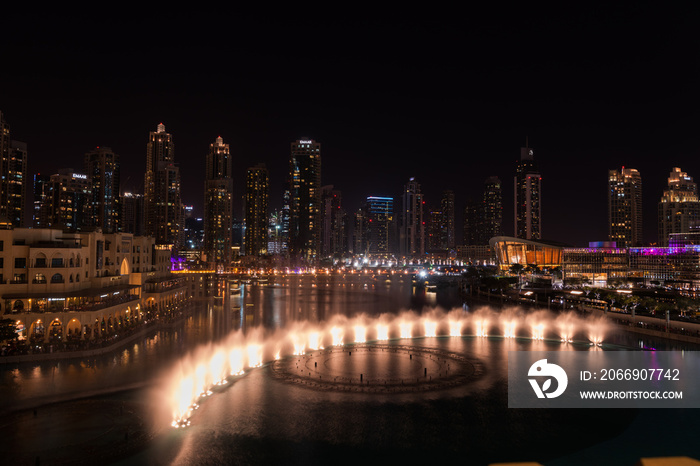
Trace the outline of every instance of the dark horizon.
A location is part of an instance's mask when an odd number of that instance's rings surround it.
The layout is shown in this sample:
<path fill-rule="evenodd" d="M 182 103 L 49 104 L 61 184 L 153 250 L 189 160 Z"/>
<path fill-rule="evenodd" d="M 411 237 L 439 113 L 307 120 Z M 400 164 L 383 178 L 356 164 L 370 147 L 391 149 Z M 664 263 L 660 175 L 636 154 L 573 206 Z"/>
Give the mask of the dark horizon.
<path fill-rule="evenodd" d="M 81 172 L 84 153 L 98 146 L 110 146 L 122 159 L 122 191 L 142 188 L 147 136 L 161 121 L 174 138 L 176 162 L 181 166 L 183 202 L 202 214 L 205 154 L 218 135 L 230 144 L 234 162 L 235 216 L 241 218 L 244 169 L 262 162 L 270 169 L 271 208 L 280 208 L 292 140 L 309 137 L 321 143 L 322 182 L 342 191 L 344 208 L 350 213 L 369 195 L 395 197 L 395 211 L 403 185 L 413 176 L 421 184 L 428 207 L 438 206 L 443 188 L 455 191 L 457 242 L 461 243 L 462 210 L 468 197 L 479 198 L 485 178 L 498 175 L 503 184 L 503 231 L 513 234 L 513 178 L 520 149 L 528 138 L 542 174 L 543 238 L 579 246 L 607 239 L 607 171 L 623 166 L 639 169 L 643 180 L 644 242 L 657 241 L 657 205 L 672 167 L 677 166 L 694 178 L 700 176 L 694 133 L 697 126 L 697 12 L 650 5 L 574 11 L 540 9 L 471 10 L 464 18 L 451 11 L 349 14 L 343 19 L 320 15 L 300 15 L 287 18 L 221 13 L 228 27 L 212 28 L 213 12 L 195 12 L 187 17 L 162 12 L 162 25 L 149 21 L 148 15 L 94 18 L 88 13 L 57 17 L 49 13 L 8 15 L 0 21 L 8 37 L 6 65 L 0 73 L 0 108 L 10 126 L 12 139 L 28 143 L 29 175 L 71 167 Z"/>

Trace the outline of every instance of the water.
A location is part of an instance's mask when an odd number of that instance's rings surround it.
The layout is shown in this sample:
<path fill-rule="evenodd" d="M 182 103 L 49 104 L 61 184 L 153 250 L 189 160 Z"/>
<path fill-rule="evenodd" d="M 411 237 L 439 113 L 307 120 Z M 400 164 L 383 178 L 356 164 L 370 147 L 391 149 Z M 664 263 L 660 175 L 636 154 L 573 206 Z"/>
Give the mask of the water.
<path fill-rule="evenodd" d="M 337 315 L 351 318 L 361 312 L 371 317 L 412 308 L 417 311 L 440 304 L 448 308 L 459 303 L 454 289 L 439 290 L 437 294 L 415 293 L 409 276 L 334 276 L 310 277 L 291 276 L 266 284 L 241 285 L 240 294 L 197 304 L 198 311 L 183 324 L 159 332 L 111 355 L 90 360 L 34 364 L 0 368 L 0 401 L 3 411 L 53 400 L 73 400 L 86 394 L 114 393 L 40 408 L 37 417 L 26 411 L 12 411 L 0 432 L 3 450 L 26 462 L 81 458 L 85 462 L 120 460 L 125 464 L 153 464 L 300 463 L 378 461 L 414 463 L 424 461 L 475 463 L 534 460 L 554 464 L 586 464 L 585 458 L 598 460 L 615 450 L 614 464 L 633 464 L 645 451 L 657 455 L 689 454 L 700 457 L 688 432 L 692 432 L 693 412 L 684 410 L 521 410 L 507 409 L 506 360 L 509 349 L 584 350 L 588 347 L 525 339 L 458 337 L 431 337 L 388 341 L 386 345 L 409 345 L 470 355 L 482 362 L 487 371 L 479 379 L 457 387 L 433 391 L 391 394 L 357 393 L 315 389 L 272 377 L 270 365 L 247 372 L 204 401 L 187 429 L 170 429 L 171 412 L 166 402 L 168 379 L 179 360 L 197 345 L 224 341 L 231 331 L 251 332 L 254 328 L 285 329 L 299 322 L 324 322 Z M 697 349 L 692 345 L 666 344 L 613 330 L 604 340 L 626 347 L 652 346 L 658 349 Z M 674 435 L 661 436 L 640 446 L 628 440 L 648 433 L 649 426 L 669 424 Z M 67 431 L 60 438 L 47 424 Z M 76 456 L 78 451 L 88 451 L 90 456 Z"/>

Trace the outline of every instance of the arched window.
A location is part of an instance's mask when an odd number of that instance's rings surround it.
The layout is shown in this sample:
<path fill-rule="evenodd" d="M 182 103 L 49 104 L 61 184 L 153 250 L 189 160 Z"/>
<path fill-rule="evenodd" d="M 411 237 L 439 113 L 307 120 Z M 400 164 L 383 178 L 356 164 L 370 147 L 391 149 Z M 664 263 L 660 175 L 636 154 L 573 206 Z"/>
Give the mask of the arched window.
<path fill-rule="evenodd" d="M 46 282 L 46 276 L 42 273 L 36 273 L 34 279 L 33 278 L 33 283 L 38 284 L 45 284 Z"/>
<path fill-rule="evenodd" d="M 51 279 L 51 283 L 64 283 L 64 280 L 61 274 L 59 273 L 57 273 L 53 275 Z"/>
<path fill-rule="evenodd" d="M 22 300 L 16 300 L 13 305 L 13 311 L 22 311 L 24 308 L 24 304 Z"/>

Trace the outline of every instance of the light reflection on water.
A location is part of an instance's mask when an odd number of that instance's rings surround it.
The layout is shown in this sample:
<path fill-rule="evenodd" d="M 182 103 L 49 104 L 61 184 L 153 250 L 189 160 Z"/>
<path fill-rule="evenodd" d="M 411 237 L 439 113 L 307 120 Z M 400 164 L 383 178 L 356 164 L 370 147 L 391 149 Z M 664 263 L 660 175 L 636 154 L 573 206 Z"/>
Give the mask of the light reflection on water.
<path fill-rule="evenodd" d="M 392 397 L 316 391 L 271 380 L 265 367 L 251 372 L 203 404 L 196 416 L 199 424 L 186 433 L 175 457 L 164 456 L 180 464 L 230 460 L 249 450 L 274 461 L 271 445 L 279 447 L 280 452 L 298 453 L 300 448 L 337 449 L 365 446 L 399 452 L 404 448 L 411 452 L 420 444 L 440 446 L 493 443 L 502 428 L 514 436 L 528 437 L 526 425 L 534 432 L 556 434 L 548 424 L 566 422 L 560 413 L 544 413 L 525 425 L 522 411 L 505 409 L 500 400 L 505 400 L 507 351 L 519 349 L 562 349 L 559 343 L 496 338 L 416 338 L 410 344 L 437 347 L 454 352 L 466 352 L 482 360 L 488 368 L 486 376 L 467 387 L 419 394 L 400 394 Z M 332 275 L 315 278 L 294 276 L 280 278 L 265 285 L 240 285 L 240 294 L 228 295 L 225 300 L 202 301 L 196 304 L 197 311 L 183 323 L 160 331 L 111 355 L 82 361 L 70 360 L 0 367 L 0 409 L 39 399 L 46 401 L 109 389 L 157 382 L 176 361 L 198 344 L 221 341 L 234 330 L 248 331 L 257 327 L 278 329 L 299 321 L 323 322 L 336 314 L 351 317 L 361 313 L 373 316 L 412 308 L 418 310 L 433 302 L 447 308 L 458 303 L 455 291 L 449 289 L 434 296 L 413 295 L 410 277 L 401 276 L 378 277 L 355 275 L 343 278 Z M 606 342 L 632 347 L 651 346 L 660 349 L 696 349 L 690 345 L 643 339 L 616 330 L 606 337 Z M 570 421 L 591 422 L 585 413 L 573 413 Z M 162 454 L 157 446 L 145 455 Z M 486 329 L 486 333 L 503 331 L 495 327 Z M 216 430 L 216 440 L 210 435 Z"/>

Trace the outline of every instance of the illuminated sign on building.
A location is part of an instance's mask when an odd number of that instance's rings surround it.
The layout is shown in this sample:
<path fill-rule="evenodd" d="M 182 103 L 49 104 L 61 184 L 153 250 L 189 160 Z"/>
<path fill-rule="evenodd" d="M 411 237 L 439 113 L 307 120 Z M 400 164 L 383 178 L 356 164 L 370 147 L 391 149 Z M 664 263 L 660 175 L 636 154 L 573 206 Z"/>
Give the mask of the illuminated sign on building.
<path fill-rule="evenodd" d="M 299 142 L 302 144 L 310 144 L 314 141 L 308 140 L 300 140 Z"/>
<path fill-rule="evenodd" d="M 87 179 L 87 175 L 77 174 L 76 173 L 72 174 L 73 179 L 74 178 L 83 179 Z"/>

